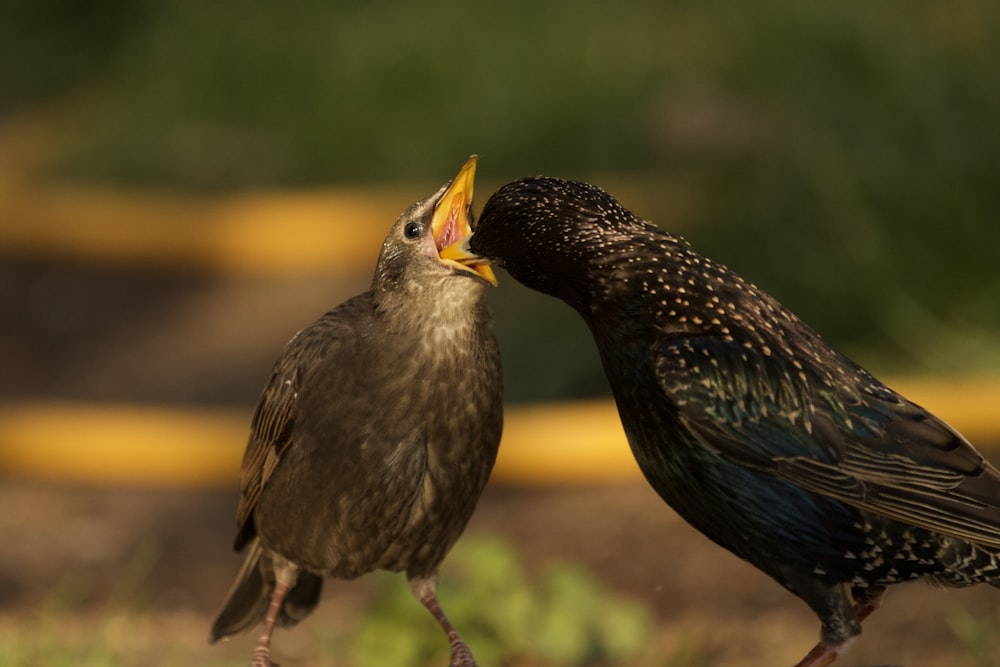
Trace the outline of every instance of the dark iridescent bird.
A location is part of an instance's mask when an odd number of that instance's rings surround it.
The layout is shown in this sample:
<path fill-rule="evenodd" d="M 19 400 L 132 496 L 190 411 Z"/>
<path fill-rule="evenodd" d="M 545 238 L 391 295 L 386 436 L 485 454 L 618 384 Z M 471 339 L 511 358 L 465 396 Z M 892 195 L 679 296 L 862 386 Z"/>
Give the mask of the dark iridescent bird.
<path fill-rule="evenodd" d="M 919 578 L 958 587 L 984 582 L 1000 586 L 1000 473 L 951 427 L 895 392 L 837 351 L 780 303 L 727 268 L 692 250 L 686 242 L 636 217 L 605 192 L 591 185 L 550 178 L 525 178 L 502 187 L 489 199 L 466 249 L 501 266 L 524 285 L 564 300 L 584 318 L 596 342 L 632 451 L 649 483 L 671 507 L 709 538 L 759 568 L 806 602 L 821 619 L 821 642 L 799 665 L 828 665 L 844 652 L 861 630 L 861 620 L 875 609 L 887 585 Z"/>
<path fill-rule="evenodd" d="M 464 264 L 439 256 L 442 250 L 469 235 L 475 163 L 472 157 L 451 184 L 405 211 L 392 227 L 382 247 L 370 290 L 343 303 L 294 336 L 276 363 L 256 408 L 241 471 L 236 550 L 249 549 L 244 564 L 210 633 L 213 641 L 264 623 L 251 665 L 269 667 L 273 626 L 291 626 L 309 614 L 318 602 L 323 576 L 350 579 L 377 569 L 405 572 L 413 592 L 445 630 L 450 641 L 452 667 L 475 667 L 474 658 L 439 606 L 435 592 L 438 567 L 467 524 L 494 465 L 502 428 L 501 364 L 484 291 L 497 281 L 487 263 Z"/>

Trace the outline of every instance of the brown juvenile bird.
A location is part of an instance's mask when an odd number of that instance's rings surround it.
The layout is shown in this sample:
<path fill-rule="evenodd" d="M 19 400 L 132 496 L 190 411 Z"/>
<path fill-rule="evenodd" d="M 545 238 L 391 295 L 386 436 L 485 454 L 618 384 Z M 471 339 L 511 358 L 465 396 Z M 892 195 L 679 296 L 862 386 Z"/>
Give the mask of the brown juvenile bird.
<path fill-rule="evenodd" d="M 256 406 L 241 471 L 236 550 L 248 548 L 246 559 L 211 630 L 212 642 L 264 622 L 251 665 L 271 666 L 270 645 L 274 625 L 290 626 L 307 616 L 318 603 L 323 576 L 350 579 L 377 569 L 405 572 L 414 595 L 431 613 L 449 636 L 452 667 L 475 667 L 473 656 L 440 607 L 435 592 L 438 567 L 469 521 L 494 465 L 502 429 L 502 367 L 484 291 L 497 280 L 487 263 L 464 264 L 441 256 L 441 251 L 471 234 L 471 207 L 476 159 L 472 156 L 452 183 L 402 213 L 384 241 L 370 290 L 347 301 L 301 331 L 286 345 Z"/>

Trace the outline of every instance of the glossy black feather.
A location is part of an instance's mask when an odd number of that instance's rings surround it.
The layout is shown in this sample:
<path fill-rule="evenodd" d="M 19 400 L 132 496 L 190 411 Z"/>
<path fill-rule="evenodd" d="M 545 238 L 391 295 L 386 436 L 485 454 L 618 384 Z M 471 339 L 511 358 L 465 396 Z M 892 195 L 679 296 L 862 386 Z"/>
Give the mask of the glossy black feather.
<path fill-rule="evenodd" d="M 965 439 L 942 421 L 896 393 L 824 342 L 819 335 L 774 299 L 722 265 L 692 250 L 686 242 L 635 216 L 604 191 L 587 184 L 542 177 L 518 180 L 501 188 L 486 202 L 470 250 L 497 263 L 523 284 L 566 301 L 582 315 L 595 339 L 633 452 L 648 481 L 671 506 L 713 540 L 762 569 L 805 600 L 821 616 L 825 644 L 843 643 L 861 630 L 845 590 L 863 602 L 887 584 L 925 576 L 950 585 L 1000 582 L 1000 474 Z"/>

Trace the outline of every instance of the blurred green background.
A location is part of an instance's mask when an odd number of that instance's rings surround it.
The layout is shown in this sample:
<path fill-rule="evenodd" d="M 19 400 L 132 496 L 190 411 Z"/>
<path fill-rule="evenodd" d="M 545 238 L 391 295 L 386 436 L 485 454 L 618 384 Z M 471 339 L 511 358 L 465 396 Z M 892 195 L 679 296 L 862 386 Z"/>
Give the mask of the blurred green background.
<path fill-rule="evenodd" d="M 593 181 L 617 194 L 639 214 L 689 238 L 697 248 L 733 267 L 784 301 L 834 343 L 879 371 L 952 373 L 1000 370 L 1000 271 L 996 259 L 1000 244 L 1000 5 L 989 0 L 812 3 L 778 0 L 743 3 L 526 1 L 475 5 L 464 2 L 328 2 L 245 3 L 6 0 L 0 25 L 0 120 L 45 118 L 47 159 L 34 166 L 36 178 L 202 192 L 347 184 L 438 183 L 470 152 L 481 154 L 480 181 L 494 186 L 522 175 L 542 173 Z M 496 295 L 504 337 L 517 352 L 508 360 L 511 398 L 521 400 L 604 393 L 602 377 L 572 315 L 518 292 L 509 282 Z M 531 332 L 509 323 L 508 310 L 531 314 Z"/>
<path fill-rule="evenodd" d="M 477 201 L 511 179 L 536 173 L 591 181 L 618 196 L 625 205 L 759 284 L 870 370 L 895 377 L 1000 374 L 1000 4 L 993 0 L 873 2 L 511 0 L 501 3 L 307 0 L 248 3 L 183 0 L 0 0 L 0 407 L 17 411 L 21 401 L 73 401 L 222 408 L 246 421 L 273 360 L 291 333 L 369 283 L 370 266 L 232 273 L 177 257 L 177 264 L 110 262 L 57 251 L 24 253 L 20 235 L 32 233 L 31 203 L 68 192 L 144 193 L 138 201 L 163 205 L 135 215 L 134 227 L 157 238 L 201 233 L 198 207 L 247 201 L 260 193 L 355 192 L 398 212 L 451 177 L 470 153 L 480 154 Z M 206 621 L 238 565 L 228 550 L 238 461 L 231 486 L 188 491 L 39 484 L 6 472 L 0 479 L 0 665 L 55 664 L 207 664 L 247 658 L 252 636 L 227 647 L 205 648 Z M 644 601 L 625 637 L 638 636 L 642 656 L 615 660 L 610 646 L 574 645 L 589 657 L 506 656 L 508 665 L 790 664 L 814 638 L 814 620 L 772 583 L 692 533 L 640 483 L 610 489 L 490 487 L 469 531 L 510 540 L 527 571 L 496 567 L 506 599 L 462 583 L 462 570 L 490 574 L 476 542 L 443 577 L 484 654 L 511 648 L 502 631 L 507 608 L 560 586 L 559 600 L 536 599 L 533 615 L 577 624 L 567 632 L 601 637 L 609 620 L 582 611 L 618 605 L 598 596 L 587 577 L 549 581 L 538 569 L 554 557 L 574 559 L 618 593 Z M 511 404 L 608 395 L 590 335 L 568 307 L 523 289 L 503 273 L 493 300 Z M 852 659 L 985 666 L 997 655 L 995 597 L 951 597 L 962 610 L 934 617 L 940 594 L 911 586 L 856 647 Z M 323 647 L 331 635 L 387 621 L 369 642 L 377 650 L 410 645 L 397 630 L 422 614 L 397 576 L 385 584 L 397 593 L 366 609 L 348 584 L 333 585 L 320 617 L 275 639 L 292 664 L 327 663 L 346 649 Z M 70 244 L 103 213 L 81 209 L 78 220 L 45 231 Z M 128 574 L 147 543 L 159 556 Z M 423 644 L 412 651 L 440 651 L 433 628 Z M 383 234 L 391 218 L 370 222 Z M 80 622 L 79 608 L 97 616 Z"/>

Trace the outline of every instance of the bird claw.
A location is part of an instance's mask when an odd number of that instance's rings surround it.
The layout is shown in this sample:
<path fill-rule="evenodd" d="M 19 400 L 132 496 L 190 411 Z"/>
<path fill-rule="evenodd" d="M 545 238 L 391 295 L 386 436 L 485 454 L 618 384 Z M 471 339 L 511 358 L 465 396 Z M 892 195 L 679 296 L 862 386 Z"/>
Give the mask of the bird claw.
<path fill-rule="evenodd" d="M 269 651 L 264 651 L 256 650 L 250 663 L 249 667 L 279 667 L 281 666 L 277 663 L 272 662 Z"/>

